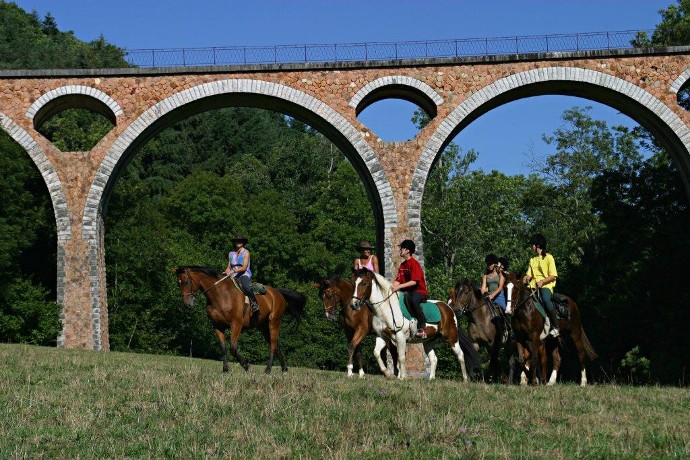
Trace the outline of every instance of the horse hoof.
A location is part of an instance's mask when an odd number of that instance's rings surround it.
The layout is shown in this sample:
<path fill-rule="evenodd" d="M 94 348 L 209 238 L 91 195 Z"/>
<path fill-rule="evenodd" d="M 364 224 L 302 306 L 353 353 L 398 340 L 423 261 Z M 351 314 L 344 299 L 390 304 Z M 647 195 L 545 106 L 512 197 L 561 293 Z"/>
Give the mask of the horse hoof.
<path fill-rule="evenodd" d="M 266 368 L 264 372 L 267 376 L 268 375 L 271 373 L 271 368 Z"/>

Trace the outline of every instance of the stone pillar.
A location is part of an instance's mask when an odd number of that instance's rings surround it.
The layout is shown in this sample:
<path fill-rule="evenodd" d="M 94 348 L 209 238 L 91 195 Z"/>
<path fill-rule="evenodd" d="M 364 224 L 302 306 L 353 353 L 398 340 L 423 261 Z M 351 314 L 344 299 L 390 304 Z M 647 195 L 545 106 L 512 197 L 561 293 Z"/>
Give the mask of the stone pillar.
<path fill-rule="evenodd" d="M 405 239 L 413 239 L 417 245 L 417 254 L 415 255 L 424 267 L 424 261 L 422 247 L 420 222 L 417 215 L 413 220 L 409 218 L 407 209 L 409 193 L 414 171 L 421 153 L 421 147 L 416 140 L 404 142 L 387 142 L 379 141 L 373 146 L 390 181 L 397 209 L 398 226 L 390 229 L 386 236 L 390 238 L 391 266 L 385 268 L 385 275 L 389 281 L 393 279 L 402 260 L 399 255 L 398 244 Z M 424 378 L 428 376 L 425 360 L 425 354 L 422 344 L 408 344 L 406 353 L 407 372 L 410 378 Z"/>

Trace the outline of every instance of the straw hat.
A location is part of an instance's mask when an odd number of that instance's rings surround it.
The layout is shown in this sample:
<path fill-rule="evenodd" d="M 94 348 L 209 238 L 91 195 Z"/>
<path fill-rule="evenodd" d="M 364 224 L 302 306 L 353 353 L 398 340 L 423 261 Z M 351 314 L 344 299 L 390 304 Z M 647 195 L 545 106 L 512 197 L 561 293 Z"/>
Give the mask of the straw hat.
<path fill-rule="evenodd" d="M 373 250 L 374 248 L 368 241 L 364 240 L 362 240 L 359 245 L 355 249 L 360 251 L 363 250 L 367 249 L 369 250 Z"/>

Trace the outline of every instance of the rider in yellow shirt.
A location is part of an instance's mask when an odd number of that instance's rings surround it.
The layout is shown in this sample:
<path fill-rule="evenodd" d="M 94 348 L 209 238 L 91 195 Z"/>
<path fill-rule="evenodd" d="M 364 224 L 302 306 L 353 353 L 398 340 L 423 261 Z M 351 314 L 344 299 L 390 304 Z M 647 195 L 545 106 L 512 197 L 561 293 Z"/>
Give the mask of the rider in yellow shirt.
<path fill-rule="evenodd" d="M 555 261 L 552 255 L 546 251 L 547 242 L 543 234 L 535 234 L 530 241 L 531 248 L 537 255 L 530 259 L 529 265 L 527 273 L 523 279 L 525 283 L 529 282 L 530 287 L 539 289 L 541 298 L 550 320 L 550 324 L 551 328 L 549 334 L 557 338 L 559 334 L 558 325 L 558 316 L 551 299 L 555 287 L 558 274 L 556 268 Z"/>

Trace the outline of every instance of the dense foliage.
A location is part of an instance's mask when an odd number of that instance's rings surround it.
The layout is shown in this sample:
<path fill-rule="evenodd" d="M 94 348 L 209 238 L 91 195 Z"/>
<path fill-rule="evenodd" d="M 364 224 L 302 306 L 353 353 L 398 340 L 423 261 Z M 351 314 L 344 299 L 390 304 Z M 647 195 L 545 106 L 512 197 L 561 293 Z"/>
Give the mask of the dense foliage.
<path fill-rule="evenodd" d="M 308 293 L 307 318 L 299 325 L 287 323 L 280 340 L 291 365 L 343 370 L 347 351 L 341 328 L 326 321 L 312 283 L 338 270 L 348 271 L 359 239 L 375 240 L 374 217 L 361 180 L 350 163 L 332 143 L 308 126 L 274 111 L 230 107 L 192 116 L 159 133 L 136 154 L 119 179 L 107 206 L 105 235 L 110 337 L 112 350 L 218 357 L 218 346 L 202 307 L 190 310 L 183 308 L 171 269 L 180 265 L 206 265 L 224 269 L 233 234 L 247 234 L 257 281 Z M 525 244 L 531 232 L 544 232 L 559 266 L 559 290 L 576 298 L 583 312 L 585 328 L 601 359 L 591 367 L 596 378 L 649 379 L 669 383 L 682 382 L 688 339 L 677 324 L 687 324 L 689 296 L 682 288 L 682 264 L 690 254 L 687 236 L 690 225 L 687 195 L 674 164 L 643 130 L 613 127 L 590 117 L 588 107 L 574 107 L 564 112 L 562 129 L 544 136 L 550 152 L 535 154 L 534 169 L 529 176 L 471 170 L 479 152 L 452 144 L 441 154 L 428 179 L 421 209 L 427 275 L 433 298 L 443 298 L 457 277 L 480 277 L 484 256 L 491 251 L 510 259 L 512 270 L 521 274 L 530 255 Z M 59 330 L 55 300 L 55 224 L 46 185 L 26 153 L 4 133 L 0 133 L 0 229 L 4 236 L 0 253 L 0 341 L 53 344 Z M 12 3 L 0 2 L 0 68 L 123 66 L 122 51 L 101 39 L 82 44 L 70 33 L 59 32 L 53 18 L 25 13 Z M 64 151 L 89 150 L 111 126 L 106 120 L 87 111 L 73 110 L 57 115 L 47 122 L 42 133 Z M 258 333 L 249 332 L 239 342 L 244 354 L 254 363 L 265 361 L 268 347 Z M 457 376 L 450 352 L 440 346 L 442 376 Z M 20 57 L 16 51 L 18 41 L 36 51 Z M 413 120 L 421 125 L 427 121 L 420 111 Z M 376 369 L 368 351 L 369 371 Z M 369 337 L 364 350 L 372 349 Z"/>

